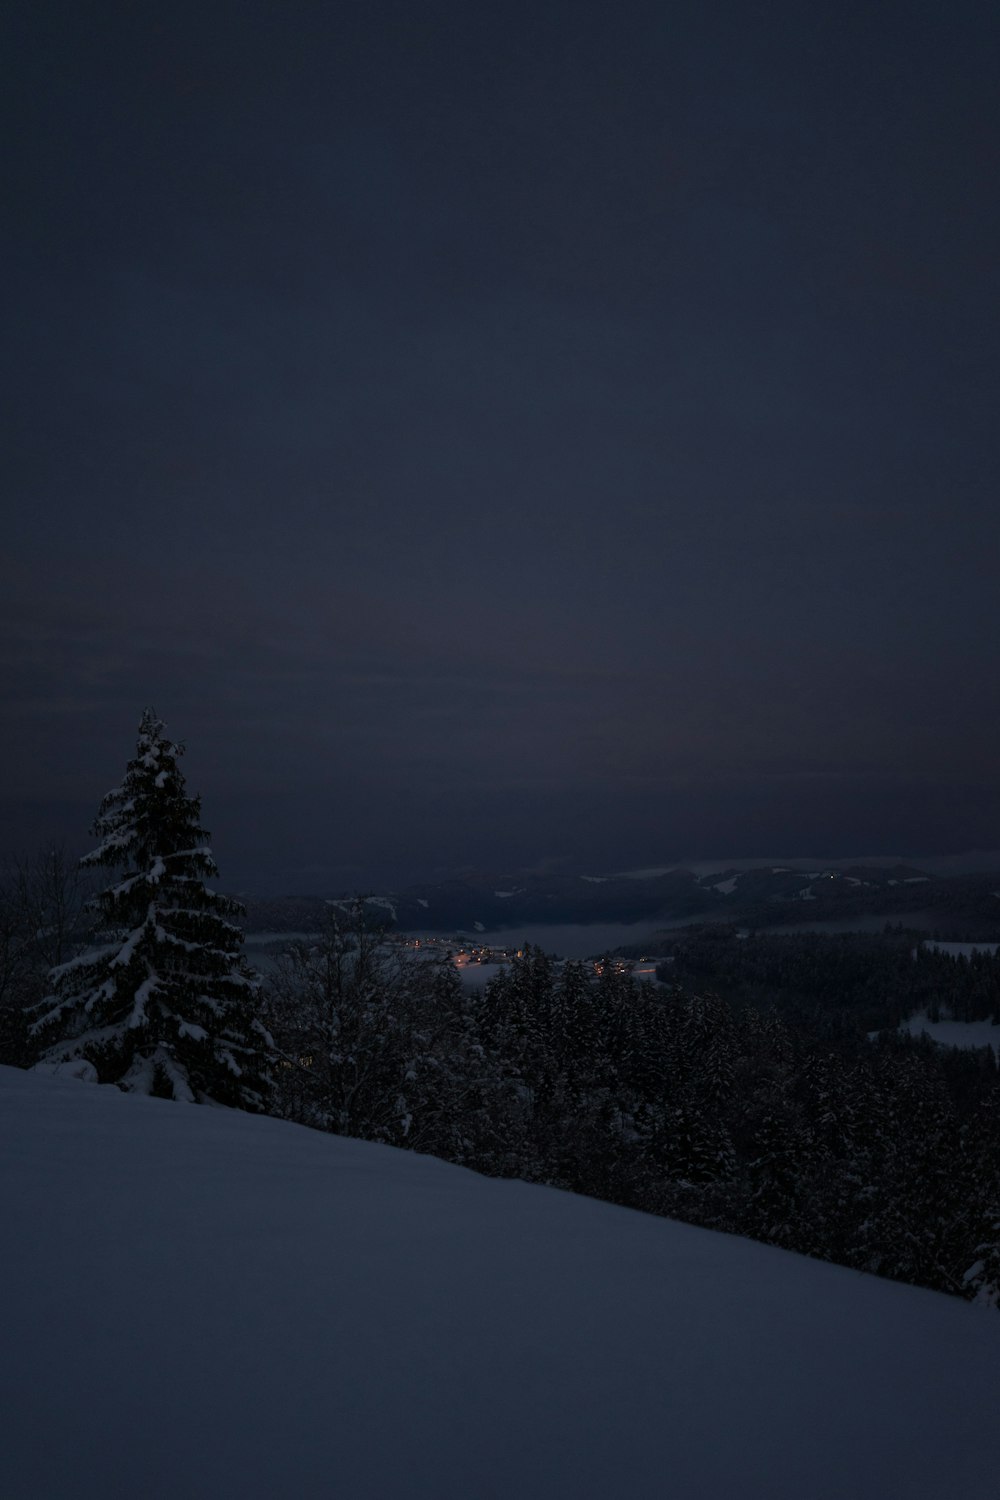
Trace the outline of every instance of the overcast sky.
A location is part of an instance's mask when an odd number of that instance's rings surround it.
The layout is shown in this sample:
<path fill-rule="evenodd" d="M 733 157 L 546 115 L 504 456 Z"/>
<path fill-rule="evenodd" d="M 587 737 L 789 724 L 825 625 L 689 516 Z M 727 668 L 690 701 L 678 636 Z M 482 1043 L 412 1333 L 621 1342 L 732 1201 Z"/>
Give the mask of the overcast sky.
<path fill-rule="evenodd" d="M 998 299 L 1000 10 L 991 3 L 591 3 L 587 0 L 89 4 L 9 0 L 2 17 L 6 318 L 3 458 L 7 476 L 2 575 L 5 824 L 21 846 L 60 830 L 77 843 L 129 755 L 147 702 L 189 746 L 187 766 L 225 876 L 296 887 L 564 858 L 594 869 L 725 853 L 924 852 L 1000 846 Z"/>

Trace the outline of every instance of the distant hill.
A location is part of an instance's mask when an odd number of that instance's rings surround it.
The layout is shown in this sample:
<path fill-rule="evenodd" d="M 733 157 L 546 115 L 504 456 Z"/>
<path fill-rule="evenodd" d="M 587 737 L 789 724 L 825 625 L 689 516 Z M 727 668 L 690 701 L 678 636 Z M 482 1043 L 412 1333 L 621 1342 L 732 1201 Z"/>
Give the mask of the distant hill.
<path fill-rule="evenodd" d="M 182 1105 L 0 1067 L 0 1258 L 8 1291 L 0 1353 L 0 1452 L 5 1500 L 204 1500 L 349 1497 L 353 1500 L 663 1500 L 995 1500 L 1000 1465 L 1000 1318 L 994 1312 L 745 1241 L 519 1182 L 489 1180 L 435 1160 L 238 1112 Z"/>
<path fill-rule="evenodd" d="M 374 905 L 400 929 L 438 932 L 488 930 L 546 923 L 644 923 L 652 925 L 721 920 L 756 927 L 880 917 L 894 923 L 916 912 L 924 925 L 971 938 L 1000 935 L 1000 873 L 940 876 L 907 864 L 846 866 L 727 868 L 701 873 L 683 869 L 633 874 L 582 875 L 484 874 L 374 894 Z M 318 895 L 248 900 L 249 930 L 297 931 L 314 929 L 323 919 L 324 898 Z"/>

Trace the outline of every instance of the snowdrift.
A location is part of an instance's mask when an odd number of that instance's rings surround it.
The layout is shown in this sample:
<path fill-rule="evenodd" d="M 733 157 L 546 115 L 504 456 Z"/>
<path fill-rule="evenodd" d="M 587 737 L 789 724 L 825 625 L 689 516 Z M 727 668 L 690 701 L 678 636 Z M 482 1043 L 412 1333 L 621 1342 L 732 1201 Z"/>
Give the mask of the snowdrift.
<path fill-rule="evenodd" d="M 438 1161 L 242 1114 L 126 1096 L 114 1089 L 0 1068 L 0 1257 L 5 1301 L 0 1359 L 0 1487 L 8 1500 L 342 1498 L 346 1500 L 506 1500 L 644 1497 L 696 1500 L 993 1500 L 1000 1494 L 1000 1316 L 982 1309 L 754 1244 L 538 1187 L 488 1180 Z"/>

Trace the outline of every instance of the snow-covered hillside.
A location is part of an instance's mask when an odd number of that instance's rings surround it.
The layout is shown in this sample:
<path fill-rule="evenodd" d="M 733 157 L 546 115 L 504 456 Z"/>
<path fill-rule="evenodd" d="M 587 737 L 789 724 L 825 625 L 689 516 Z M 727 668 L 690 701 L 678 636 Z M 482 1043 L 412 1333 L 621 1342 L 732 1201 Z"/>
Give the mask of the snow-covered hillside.
<path fill-rule="evenodd" d="M 913 1035 L 927 1034 L 933 1040 L 946 1047 L 971 1048 L 992 1047 L 1000 1058 L 1000 1027 L 987 1020 L 972 1022 L 961 1022 L 946 1018 L 934 1021 L 923 1011 L 903 1021 L 899 1029 Z"/>
<path fill-rule="evenodd" d="M 996 1500 L 1000 1487 L 1000 1316 L 953 1299 L 835 1268 L 766 1247 L 541 1188 L 488 1180 L 434 1160 L 247 1115 L 126 1096 L 114 1089 L 1 1069 L 0 1074 L 0 1252 L 4 1294 L 0 1466 L 5 1500 L 264 1500 L 342 1496 L 344 1500 L 607 1500 L 607 1496 L 725 1500 Z"/>

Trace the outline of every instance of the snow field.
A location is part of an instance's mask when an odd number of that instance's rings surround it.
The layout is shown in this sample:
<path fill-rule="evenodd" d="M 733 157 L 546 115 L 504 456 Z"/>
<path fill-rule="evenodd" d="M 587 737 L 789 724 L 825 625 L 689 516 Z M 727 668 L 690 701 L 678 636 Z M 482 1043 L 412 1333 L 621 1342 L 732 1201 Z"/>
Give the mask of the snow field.
<path fill-rule="evenodd" d="M 123 1095 L 116 1089 L 0 1068 L 0 1262 L 8 1291 L 0 1353 L 0 1447 L 5 1500 L 261 1500 L 287 1496 L 302 1500 L 609 1500 L 996 1500 L 1000 1485 L 1000 1317 L 981 1308 L 743 1241 L 522 1183 L 492 1181 L 435 1160 L 243 1114 Z"/>
<path fill-rule="evenodd" d="M 927 1012 L 923 1011 L 912 1016 L 901 1023 L 900 1030 L 915 1035 L 926 1033 L 934 1041 L 945 1046 L 966 1049 L 990 1046 L 1000 1055 L 1000 1027 L 987 1020 L 970 1022 L 942 1019 L 936 1022 L 930 1020 Z"/>

